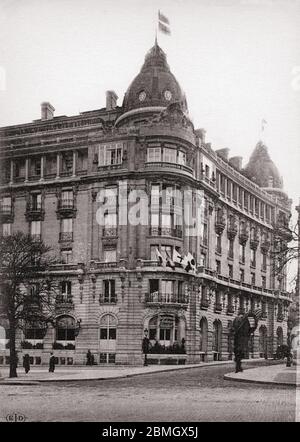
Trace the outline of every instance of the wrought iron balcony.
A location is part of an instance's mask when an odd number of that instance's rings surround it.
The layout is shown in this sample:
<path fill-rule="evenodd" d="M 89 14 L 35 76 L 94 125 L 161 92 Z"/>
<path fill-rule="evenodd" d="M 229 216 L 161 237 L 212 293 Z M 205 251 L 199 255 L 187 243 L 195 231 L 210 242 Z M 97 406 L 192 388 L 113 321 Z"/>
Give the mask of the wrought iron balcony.
<path fill-rule="evenodd" d="M 60 242 L 69 242 L 73 241 L 73 232 L 60 232 L 59 237 Z"/>
<path fill-rule="evenodd" d="M 181 305 L 179 306 L 185 305 L 187 306 L 189 302 L 189 296 L 186 294 L 164 293 L 154 292 L 152 293 L 146 293 L 145 298 L 145 302 L 148 304 L 160 304 L 160 305 L 164 304 L 171 305 L 169 304 L 176 305 Z"/>
<path fill-rule="evenodd" d="M 102 304 L 116 304 L 117 302 L 117 294 L 109 294 L 111 295 L 104 294 L 100 294 L 99 297 L 99 303 Z"/>
<path fill-rule="evenodd" d="M 153 236 L 167 236 L 179 238 L 182 238 L 183 234 L 182 229 L 180 228 L 159 227 L 150 227 L 150 235 Z"/>
<path fill-rule="evenodd" d="M 28 203 L 26 207 L 26 213 L 25 215 L 27 220 L 30 221 L 39 220 L 43 220 L 44 216 L 44 211 L 41 203 Z"/>
<path fill-rule="evenodd" d="M 102 236 L 106 238 L 114 238 L 118 236 L 118 231 L 117 227 L 107 227 L 103 228 Z"/>

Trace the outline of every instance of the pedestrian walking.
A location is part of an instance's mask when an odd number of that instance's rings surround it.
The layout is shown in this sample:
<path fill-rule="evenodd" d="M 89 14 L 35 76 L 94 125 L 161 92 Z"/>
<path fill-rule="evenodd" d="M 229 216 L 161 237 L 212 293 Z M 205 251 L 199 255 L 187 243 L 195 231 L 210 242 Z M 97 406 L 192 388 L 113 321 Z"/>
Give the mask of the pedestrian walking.
<path fill-rule="evenodd" d="M 27 375 L 30 370 L 30 358 L 29 354 L 25 354 L 23 358 L 23 366 L 25 370 L 25 372 Z"/>
<path fill-rule="evenodd" d="M 53 354 L 53 353 L 50 354 L 49 365 L 49 372 L 52 372 L 52 374 L 55 370 L 55 358 Z"/>
<path fill-rule="evenodd" d="M 93 365 L 94 359 L 94 358 L 90 350 L 89 349 L 86 355 L 87 359 L 86 365 Z"/>

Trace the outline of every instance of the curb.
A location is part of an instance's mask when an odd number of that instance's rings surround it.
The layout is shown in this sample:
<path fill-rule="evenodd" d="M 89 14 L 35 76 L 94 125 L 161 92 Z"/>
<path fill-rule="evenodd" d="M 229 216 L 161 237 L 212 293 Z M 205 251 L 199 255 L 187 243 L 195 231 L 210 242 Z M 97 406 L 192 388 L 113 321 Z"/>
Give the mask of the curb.
<path fill-rule="evenodd" d="M 282 382 L 262 380 L 257 380 L 242 378 L 237 378 L 233 377 L 229 374 L 225 374 L 223 378 L 226 380 L 244 383 L 260 384 L 277 386 L 283 386 L 294 387 L 296 388 L 300 386 L 300 384 L 288 382 Z"/>
<path fill-rule="evenodd" d="M 9 378 L 0 379 L 0 386 L 3 385 L 39 385 L 43 383 L 58 383 L 67 382 L 65 383 L 76 382 L 99 381 L 99 380 L 104 381 L 119 379 L 132 378 L 130 377 L 149 375 L 159 373 L 189 369 L 205 368 L 215 366 L 226 365 L 233 362 L 231 361 L 218 361 L 218 362 L 199 365 L 187 365 L 175 368 L 176 367 L 170 367 L 170 368 L 152 371 L 127 374 L 125 375 L 119 375 L 108 377 L 83 378 L 79 379 L 42 379 L 35 381 L 19 380 L 14 380 L 10 381 Z"/>

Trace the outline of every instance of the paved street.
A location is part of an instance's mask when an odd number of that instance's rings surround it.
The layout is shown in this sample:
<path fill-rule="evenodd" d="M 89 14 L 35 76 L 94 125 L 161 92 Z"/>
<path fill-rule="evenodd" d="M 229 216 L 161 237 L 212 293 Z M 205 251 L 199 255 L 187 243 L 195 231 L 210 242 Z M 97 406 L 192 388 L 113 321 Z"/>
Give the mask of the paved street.
<path fill-rule="evenodd" d="M 111 422 L 164 421 L 168 422 L 180 421 L 295 421 L 296 396 L 295 388 L 280 386 L 260 385 L 224 380 L 223 375 L 233 370 L 233 364 L 143 375 L 124 379 L 104 380 L 21 386 L 0 385 L 0 420 L 4 421 L 7 415 L 15 412 L 24 414 L 28 421 L 101 421 Z M 244 365 L 253 368 L 253 363 Z"/>

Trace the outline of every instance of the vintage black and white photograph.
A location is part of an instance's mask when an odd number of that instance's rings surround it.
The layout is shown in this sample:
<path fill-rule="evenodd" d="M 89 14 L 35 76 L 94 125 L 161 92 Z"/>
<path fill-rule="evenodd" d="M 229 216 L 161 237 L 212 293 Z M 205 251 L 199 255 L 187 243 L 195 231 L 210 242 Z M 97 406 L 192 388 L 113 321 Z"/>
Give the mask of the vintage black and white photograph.
<path fill-rule="evenodd" d="M 200 439 L 199 426 L 202 422 L 300 422 L 300 336 L 299 306 L 300 279 L 300 0 L 0 0 L 0 423 L 7 425 L 28 422 L 92 422 L 102 424 L 97 434 L 103 441 L 108 438 L 175 437 Z M 133 424 L 145 424 L 143 431 Z"/>

